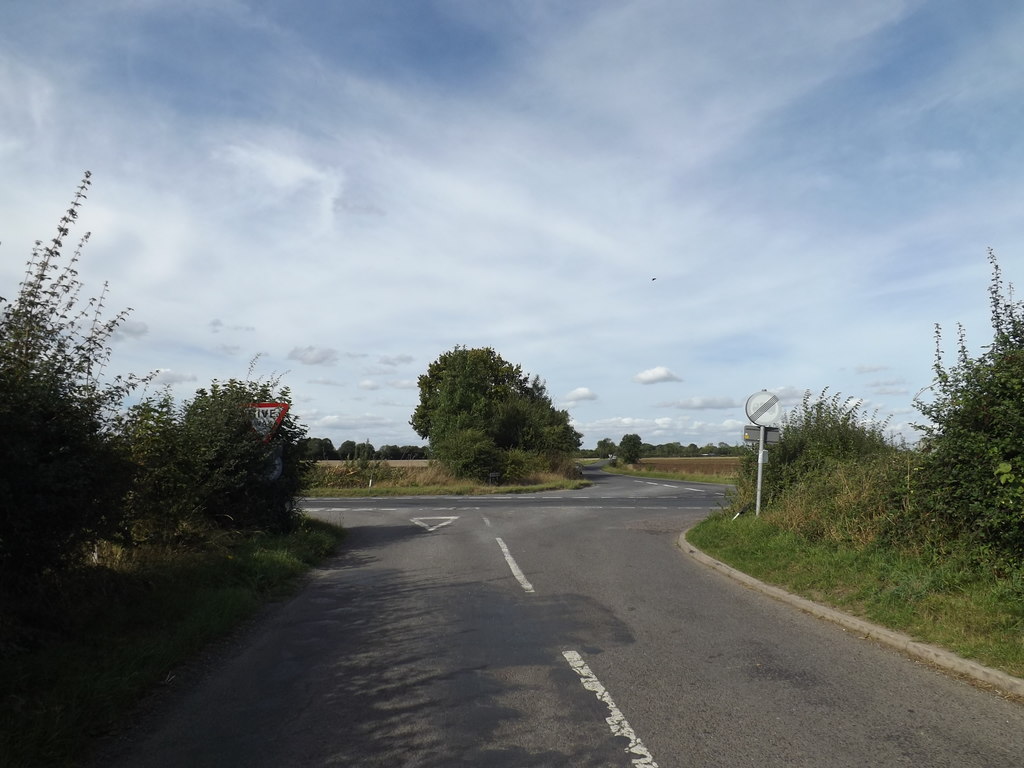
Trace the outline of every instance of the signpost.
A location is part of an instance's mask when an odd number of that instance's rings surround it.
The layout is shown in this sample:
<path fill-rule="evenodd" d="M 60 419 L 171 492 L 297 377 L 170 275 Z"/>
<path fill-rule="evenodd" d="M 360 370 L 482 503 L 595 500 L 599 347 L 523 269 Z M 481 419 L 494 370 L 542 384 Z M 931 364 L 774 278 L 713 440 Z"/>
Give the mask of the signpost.
<path fill-rule="evenodd" d="M 274 435 L 284 420 L 290 408 L 288 403 L 273 402 L 247 403 L 246 408 L 250 409 L 252 428 L 263 443 L 270 443 Z M 265 475 L 266 479 L 272 482 L 278 480 L 283 473 L 283 453 L 281 444 L 277 444 L 272 447 L 271 455 Z"/>
<path fill-rule="evenodd" d="M 781 409 L 778 397 L 765 389 L 750 396 L 746 401 L 745 410 L 747 417 L 755 426 L 758 432 L 758 465 L 755 510 L 755 514 L 759 516 L 760 512 L 763 474 L 763 467 L 767 459 L 767 453 L 765 449 L 767 433 L 770 425 L 778 421 Z M 778 430 L 773 428 L 774 433 L 778 435 Z M 744 438 L 748 436 L 745 430 Z M 751 426 L 746 429 L 752 431 Z"/>

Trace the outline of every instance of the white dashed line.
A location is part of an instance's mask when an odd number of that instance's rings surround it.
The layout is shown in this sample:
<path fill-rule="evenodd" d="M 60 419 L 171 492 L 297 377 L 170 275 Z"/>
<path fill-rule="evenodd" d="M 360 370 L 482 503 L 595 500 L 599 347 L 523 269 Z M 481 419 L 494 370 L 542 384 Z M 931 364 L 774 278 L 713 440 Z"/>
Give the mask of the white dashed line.
<path fill-rule="evenodd" d="M 534 589 L 521 570 L 513 558 L 507 546 L 501 538 L 495 538 L 510 568 L 512 573 L 526 593 L 534 593 Z"/>
<path fill-rule="evenodd" d="M 604 687 L 583 660 L 579 653 L 573 650 L 563 652 L 563 655 L 569 664 L 579 676 L 585 689 L 595 693 L 596 697 L 608 707 L 610 715 L 606 720 L 613 735 L 628 739 L 629 744 L 624 751 L 633 756 L 631 760 L 632 765 L 644 768 L 659 768 L 648 750 L 635 733 Z"/>

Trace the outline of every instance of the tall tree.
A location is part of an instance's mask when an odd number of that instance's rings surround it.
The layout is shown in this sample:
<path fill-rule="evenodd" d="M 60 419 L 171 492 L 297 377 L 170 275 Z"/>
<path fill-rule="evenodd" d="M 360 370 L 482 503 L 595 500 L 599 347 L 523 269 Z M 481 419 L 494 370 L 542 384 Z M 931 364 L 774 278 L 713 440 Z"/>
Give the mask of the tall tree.
<path fill-rule="evenodd" d="M 634 433 L 623 435 L 620 442 L 617 456 L 621 462 L 628 464 L 632 464 L 637 462 L 641 455 L 643 443 L 639 435 Z"/>
<path fill-rule="evenodd" d="M 571 425 L 567 411 L 555 409 L 541 379 L 524 374 L 520 366 L 505 361 L 491 348 L 470 349 L 458 346 L 438 357 L 419 378 L 420 402 L 411 417 L 410 424 L 420 436 L 427 439 L 436 458 L 460 475 L 482 477 L 491 472 L 501 472 L 515 465 L 515 474 L 522 474 L 531 463 L 523 458 L 523 452 L 554 468 L 579 447 L 581 436 Z"/>

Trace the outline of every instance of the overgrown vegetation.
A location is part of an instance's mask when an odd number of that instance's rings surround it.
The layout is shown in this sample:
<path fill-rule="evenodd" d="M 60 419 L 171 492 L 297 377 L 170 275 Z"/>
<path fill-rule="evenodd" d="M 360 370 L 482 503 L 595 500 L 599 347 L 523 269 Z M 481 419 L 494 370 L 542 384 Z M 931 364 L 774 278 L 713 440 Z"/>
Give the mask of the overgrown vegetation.
<path fill-rule="evenodd" d="M 0 584 L 12 589 L 32 583 L 45 572 L 67 566 L 94 541 L 117 534 L 124 522 L 122 499 L 131 482 L 131 468 L 111 433 L 110 416 L 139 380 L 118 378 L 104 384 L 102 373 L 110 354 L 109 339 L 128 312 L 103 320 L 105 292 L 81 305 L 76 266 L 89 233 L 80 240 L 72 255 L 65 259 L 64 246 L 91 181 L 87 173 L 49 243 L 36 242 L 17 296 L 9 302 L 0 297 L 0 415 L 7 437 L 0 442 Z"/>
<path fill-rule="evenodd" d="M 91 181 L 88 172 L 49 244 L 36 243 L 15 298 L 0 298 L 0 413 L 7 437 L 0 444 L 0 661 L 0 752 L 4 765 L 73 764 L 87 735 L 104 726 L 145 687 L 288 581 L 335 545 L 335 533 L 301 524 L 293 502 L 305 465 L 297 446 L 305 430 L 286 417 L 274 433 L 257 434 L 251 404 L 290 398 L 276 381 L 218 380 L 179 405 L 167 392 L 146 396 L 125 410 L 126 402 L 149 378 L 105 376 L 113 336 L 129 310 L 105 319 L 106 285 L 98 297 L 83 301 L 77 267 L 88 233 L 69 257 L 64 250 Z"/>
<path fill-rule="evenodd" d="M 988 252 L 992 273 L 989 296 L 993 340 L 977 358 L 969 355 L 962 326 L 959 330 L 956 360 L 946 367 L 941 350 L 941 328 L 936 328 L 935 380 L 932 400 L 918 406 L 929 421 L 923 428 L 926 438 L 919 471 L 922 496 L 917 503 L 927 508 L 931 524 L 941 529 L 946 535 L 961 538 L 1005 567 L 1018 567 L 1024 557 L 1024 431 L 1024 305 L 1013 300 L 1012 287 L 1007 291 L 994 253 Z"/>
<path fill-rule="evenodd" d="M 289 402 L 290 392 L 277 386 L 277 380 L 216 380 L 179 406 L 167 392 L 144 399 L 119 420 L 120 433 L 136 472 L 128 497 L 130 536 L 137 543 L 186 536 L 210 527 L 287 532 L 297 521 L 294 502 L 307 461 L 302 459 L 298 443 L 305 430 L 286 415 L 271 439 L 264 442 L 253 430 L 250 404 L 271 401 Z"/>
<path fill-rule="evenodd" d="M 916 404 L 928 421 L 920 427 L 925 438 L 913 449 L 885 438 L 886 423 L 862 412 L 860 401 L 825 392 L 815 398 L 809 392 L 783 423 L 780 442 L 769 449 L 770 461 L 763 467 L 762 516 L 732 519 L 736 512 L 752 509 L 756 485 L 756 451 L 743 462 L 730 509 L 713 516 L 690 532 L 690 540 L 716 557 L 813 598 L 832 603 L 1020 675 L 1024 669 L 1024 455 L 1019 436 L 1024 428 L 1024 307 L 1006 288 L 995 256 L 989 252 L 992 279 L 989 291 L 993 340 L 977 357 L 969 353 L 963 329 L 959 329 L 955 363 L 944 363 L 941 328 L 936 329 L 935 379 L 930 400 Z"/>

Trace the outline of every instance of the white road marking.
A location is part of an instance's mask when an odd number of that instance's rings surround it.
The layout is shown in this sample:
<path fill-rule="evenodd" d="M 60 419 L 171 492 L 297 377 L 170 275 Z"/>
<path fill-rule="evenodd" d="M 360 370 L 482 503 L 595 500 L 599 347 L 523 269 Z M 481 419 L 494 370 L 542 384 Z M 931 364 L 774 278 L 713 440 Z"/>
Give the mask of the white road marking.
<path fill-rule="evenodd" d="M 526 593 L 534 593 L 535 591 L 532 585 L 527 579 L 513 558 L 509 550 L 504 541 L 500 538 L 495 538 L 510 568 L 512 573 Z"/>
<path fill-rule="evenodd" d="M 486 526 L 487 527 L 491 527 L 491 523 L 488 517 L 484 516 L 482 518 Z"/>
<path fill-rule="evenodd" d="M 442 527 L 452 524 L 455 520 L 459 519 L 458 516 L 447 516 L 443 517 L 426 517 L 410 518 L 411 522 L 415 523 L 430 532 L 434 531 Z M 439 522 L 431 522 L 433 521 L 441 521 Z"/>
<path fill-rule="evenodd" d="M 635 733 L 604 687 L 583 660 L 579 653 L 573 650 L 563 652 L 563 655 L 569 664 L 579 676 L 585 689 L 595 693 L 596 697 L 608 707 L 610 715 L 606 720 L 613 735 L 627 738 L 630 745 L 624 750 L 629 754 L 637 756 L 631 759 L 632 765 L 645 768 L 659 768 L 648 750 Z"/>
<path fill-rule="evenodd" d="M 317 506 L 303 505 L 299 508 L 305 511 L 328 512 L 390 512 L 397 511 L 397 508 L 360 507 L 325 507 Z"/>

